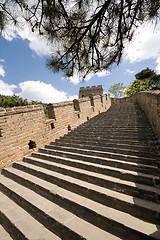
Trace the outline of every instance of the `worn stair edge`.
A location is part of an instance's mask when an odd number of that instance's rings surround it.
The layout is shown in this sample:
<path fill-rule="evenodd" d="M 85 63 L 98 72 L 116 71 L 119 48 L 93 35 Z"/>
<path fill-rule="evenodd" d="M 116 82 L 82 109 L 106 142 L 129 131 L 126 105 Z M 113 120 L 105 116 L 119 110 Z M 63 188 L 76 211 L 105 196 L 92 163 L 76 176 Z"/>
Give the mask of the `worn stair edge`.
<path fill-rule="evenodd" d="M 79 157 L 79 158 L 81 157 L 92 158 L 96 158 L 104 160 L 108 158 L 109 155 L 112 158 L 116 158 L 117 160 L 128 159 L 129 162 L 132 158 L 133 160 L 136 159 L 143 159 L 149 161 L 154 159 L 152 158 L 142 157 L 131 155 L 122 154 L 109 152 L 105 152 L 106 156 L 107 157 L 92 156 L 94 155 L 90 156 L 89 155 L 85 156 L 85 154 L 82 154 L 75 152 L 74 153 L 65 151 L 66 156 L 68 154 L 69 156 L 73 156 L 74 158 Z M 54 154 L 59 153 L 63 153 L 63 151 L 59 150 L 50 149 L 46 149 L 42 148 L 43 149 L 47 151 L 49 152 L 47 153 Z M 83 153 L 83 150 L 82 151 Z"/>
<path fill-rule="evenodd" d="M 5 177 L 1 176 L 1 187 L 2 191 L 9 196 L 13 200 L 22 207 L 29 213 L 35 217 L 41 224 L 45 225 L 45 227 L 54 232 L 61 238 L 67 240 L 74 239 L 79 240 L 77 239 L 82 239 L 95 240 L 100 239 L 105 240 L 110 239 L 116 240 L 120 238 L 113 235 L 103 230 L 98 228 L 64 209 L 45 198 L 41 196 L 33 191 Z M 141 235 L 145 236 L 145 234 L 137 232 L 137 235 Z M 149 224 L 151 231 L 154 225 Z M 152 238 L 155 239 L 157 238 Z"/>
<path fill-rule="evenodd" d="M 148 139 L 152 139 L 154 137 L 152 133 L 148 131 L 144 132 L 127 131 L 127 129 L 124 131 L 115 131 L 111 129 L 105 130 L 104 128 L 102 133 L 102 131 L 94 131 L 94 127 L 92 131 L 91 129 L 90 132 L 87 128 L 85 131 L 77 131 L 77 130 L 70 132 L 71 133 L 67 136 L 72 137 L 77 136 L 82 137 L 90 135 L 92 137 L 100 136 L 105 137 L 109 136 L 110 137 L 115 136 L 115 135 L 119 137 L 123 136 L 126 137 L 126 136 L 129 137 L 135 138 L 139 137 L 137 138 L 142 138 L 144 137 Z"/>
<path fill-rule="evenodd" d="M 42 235 L 44 240 L 60 240 L 60 238 L 53 233 L 51 232 L 47 229 L 41 224 L 37 221 L 22 208 L 15 203 L 14 201 L 10 200 L 7 196 L 0 192 L 0 220 L 3 224 L 7 231 L 11 235 L 13 239 L 18 240 L 24 240 L 22 239 L 29 240 L 37 240 L 42 239 Z M 0 239 L 4 240 L 3 238 Z M 1 176 L 0 177 L 2 180 Z"/>
<path fill-rule="evenodd" d="M 13 240 L 13 239 L 9 234 L 3 227 L 0 223 L 0 239 L 3 240 Z"/>
<path fill-rule="evenodd" d="M 90 209 L 90 216 L 92 212 L 93 214 L 91 221 L 94 221 L 97 216 L 96 222 L 97 227 L 96 227 L 89 223 L 81 219 L 50 201 L 30 190 L 18 184 L 7 178 L 1 176 L 1 183 L 2 190 L 19 204 L 22 206 L 35 217 L 44 224 L 44 221 L 48 220 L 46 226 L 49 228 L 55 228 L 56 233 L 56 228 L 61 229 L 61 234 L 66 234 L 62 237 L 65 239 L 74 239 L 88 239 L 97 240 L 97 238 L 102 239 L 107 239 L 108 235 L 105 231 L 109 231 L 122 238 L 127 239 L 130 233 L 130 240 L 135 239 L 139 240 L 158 239 L 160 238 L 160 232 L 156 230 L 160 227 L 160 226 L 149 223 L 136 218 L 127 214 L 114 209 L 110 209 L 100 204 L 94 202 L 90 200 L 90 205 L 96 210 L 95 214 Z M 104 231 L 98 228 L 96 228 L 101 227 Z M 154 237 L 150 236 L 154 234 Z M 2 185 L 4 183 L 4 188 Z"/>
<path fill-rule="evenodd" d="M 71 145 L 72 146 L 65 146 L 58 144 L 60 145 L 49 144 L 51 145 L 45 145 L 45 147 L 43 148 L 54 150 L 66 151 L 76 153 L 80 153 L 88 156 L 89 155 L 93 156 L 97 156 L 106 158 L 107 152 L 108 151 L 112 152 L 113 153 L 115 152 L 121 154 L 122 152 L 122 154 L 126 153 L 130 154 L 131 153 L 135 153 L 142 158 L 150 155 L 153 159 L 157 156 L 150 153 L 150 154 L 145 151 L 145 153 L 138 154 L 141 153 L 137 150 L 138 151 L 131 150 L 133 151 L 123 150 L 125 149 L 119 151 L 118 148 L 110 148 L 111 147 L 106 148 L 106 152 L 104 149 L 103 151 L 91 149 L 85 148 L 83 148 L 83 146 L 76 147 Z M 113 151 L 111 150 L 113 149 Z M 148 162 L 150 162 L 149 160 Z"/>
<path fill-rule="evenodd" d="M 55 141 L 50 143 L 50 145 L 52 145 L 59 146 L 57 145 L 64 146 L 69 146 L 78 147 L 80 146 L 84 148 L 85 149 L 87 149 L 99 151 L 105 151 L 107 150 L 109 146 L 117 146 L 115 147 L 120 148 L 126 146 L 126 149 L 130 149 L 131 148 L 144 151 L 144 150 L 149 151 L 147 150 L 151 151 L 150 150 L 148 146 L 149 145 L 140 146 L 142 145 L 132 144 L 134 143 L 130 144 L 127 141 L 126 143 L 114 141 L 109 141 L 109 140 L 105 142 L 94 141 L 94 138 L 92 142 L 90 141 L 85 141 L 85 139 L 82 143 L 82 141 L 74 141 L 76 142 L 71 141 L 71 139 L 68 141 L 67 142 L 62 139 L 56 139 Z"/>
<path fill-rule="evenodd" d="M 105 187 L 112 190 L 126 194 L 136 197 L 139 197 L 148 201 L 157 202 L 158 197 L 160 200 L 160 189 L 156 188 L 152 186 L 148 186 L 123 180 L 112 177 L 106 177 L 105 181 L 101 178 L 94 177 L 92 178 L 77 178 L 69 176 L 53 171 L 34 165 L 30 163 L 24 162 L 19 162 L 15 163 L 14 163 L 13 167 L 32 174 L 35 176 L 43 178 L 45 180 L 67 189 L 71 191 L 72 187 L 75 192 L 74 187 L 78 187 L 79 186 L 75 183 L 80 180 L 102 187 Z M 76 178 L 76 182 L 75 181 Z"/>
<path fill-rule="evenodd" d="M 65 174 L 71 175 L 75 175 L 75 171 L 78 172 L 80 171 L 85 174 L 93 172 L 93 174 L 96 173 L 110 176 L 122 179 L 128 181 L 132 181 L 136 183 L 142 183 L 150 186 L 154 186 L 154 185 L 159 183 L 159 177 L 150 173 L 151 174 L 149 174 L 138 172 L 131 170 L 127 170 L 109 166 L 105 165 L 105 166 L 100 164 L 83 161 L 76 159 L 68 159 L 64 157 L 62 157 L 56 158 L 55 156 L 51 156 L 48 154 L 41 152 L 43 153 L 34 153 L 32 157 L 24 157 L 23 161 L 37 165 L 42 166 L 49 169 L 63 173 L 65 170 Z M 82 170 L 86 171 L 88 172 L 82 172 L 84 171 Z"/>
<path fill-rule="evenodd" d="M 148 151 L 149 149 L 147 144 L 143 146 L 132 144 L 126 143 L 127 144 L 121 143 L 116 142 L 118 141 L 114 142 L 110 142 L 108 141 L 104 146 L 104 142 L 102 147 L 99 142 L 94 142 L 94 146 L 92 143 L 92 145 L 90 144 L 86 141 L 85 143 L 85 140 L 83 144 L 81 143 L 82 144 L 77 143 L 73 143 L 73 147 L 75 145 L 81 145 L 85 147 L 88 147 L 92 149 L 93 148 L 98 146 L 95 146 L 95 144 L 98 145 L 99 149 L 101 149 L 105 150 L 105 147 L 108 148 L 106 147 L 112 146 L 116 146 L 117 148 L 121 148 L 122 146 L 122 148 L 126 147 L 126 149 L 130 149 L 130 148 L 141 151 L 146 151 L 144 150 Z M 56 145 L 60 144 L 65 145 L 71 145 L 71 144 L 67 142 L 55 141 L 56 142 L 51 142 L 50 145 Z"/>
<path fill-rule="evenodd" d="M 127 144 L 137 146 L 137 144 L 143 146 L 147 147 L 148 149 L 148 143 L 145 142 L 147 141 L 139 141 L 137 140 L 135 141 L 131 139 L 124 140 L 114 139 L 107 139 L 106 137 L 105 141 L 101 141 L 101 139 L 99 138 L 95 139 L 91 138 L 85 139 L 81 140 L 83 139 L 74 138 L 76 139 L 69 138 L 68 137 L 67 142 L 65 138 L 61 138 L 60 136 L 60 138 L 55 140 L 56 144 L 58 142 L 65 142 L 72 143 L 73 142 L 78 143 L 82 143 L 80 144 L 84 143 L 91 144 L 91 145 L 95 144 L 99 146 L 100 144 L 100 146 L 104 146 L 104 147 L 108 145 L 108 143 L 114 143 L 123 144 Z"/>
<path fill-rule="evenodd" d="M 88 131 L 92 131 L 92 130 L 98 133 L 100 132 L 104 132 L 104 130 L 110 130 L 110 129 L 114 131 L 124 131 L 124 130 L 128 131 L 132 131 L 139 132 L 139 133 L 144 132 L 142 133 L 146 132 L 147 129 L 148 131 L 149 127 L 147 126 L 142 126 L 144 127 L 140 126 L 142 127 L 136 126 L 138 127 L 134 126 L 130 127 L 127 126 L 123 127 L 119 127 L 117 124 L 117 127 L 109 126 L 110 125 L 101 126 L 101 125 L 99 126 L 95 125 L 94 128 L 93 128 L 89 126 L 87 128 Z M 75 133 L 81 132 L 81 130 L 85 129 L 84 127 L 80 126 L 79 126 L 75 129 L 73 130 L 75 131 L 71 131 L 71 133 L 69 135 L 73 132 L 77 132 Z"/>
<path fill-rule="evenodd" d="M 111 156 L 115 158 L 115 157 L 119 157 L 120 159 L 125 158 L 125 159 L 129 158 L 127 159 L 132 159 L 136 161 L 137 158 L 137 160 L 143 158 L 145 160 L 152 160 L 152 159 L 157 157 L 157 154 L 154 153 L 152 157 L 141 156 L 137 156 L 132 154 L 126 154 L 118 153 L 110 151 L 107 149 L 105 152 L 107 158 L 107 156 Z M 65 139 L 61 139 L 62 141 L 62 145 L 63 143 L 63 142 L 67 142 L 71 144 L 72 144 L 72 141 L 76 143 L 77 141 L 74 141 L 73 139 L 68 141 L 68 140 L 66 141 Z M 84 142 L 82 141 L 78 141 L 80 143 Z M 93 145 L 94 143 L 95 142 L 90 143 Z M 60 140 L 59 142 L 61 142 Z"/>
<path fill-rule="evenodd" d="M 86 150 L 82 148 L 82 152 L 86 158 L 80 158 L 80 160 L 78 156 L 76 159 L 79 160 L 83 161 L 83 160 L 91 163 L 95 163 L 108 166 L 115 166 L 120 168 L 129 169 L 127 170 L 132 169 L 133 171 L 134 167 L 140 170 L 142 168 L 150 170 L 150 172 L 154 172 L 155 170 L 155 173 L 158 172 L 158 164 L 157 166 L 158 161 L 154 160 L 153 160 L 151 165 L 149 160 L 145 163 L 141 162 L 127 161 L 109 158 L 110 157 L 105 157 L 105 152 L 95 151 Z M 64 156 L 66 151 L 72 152 L 72 153 L 76 152 L 76 149 L 79 152 L 81 152 L 81 148 L 75 148 L 65 147 L 61 146 L 60 150 L 64 152 Z M 42 148 L 32 154 L 31 156 L 35 154 L 44 153 L 45 155 L 45 151 L 47 149 L 53 149 L 45 145 L 45 148 Z M 47 154 L 51 156 L 56 157 L 56 155 L 46 153 Z M 73 158 L 67 158 L 66 156 L 66 159 L 75 159 Z M 82 153 L 81 156 L 83 156 Z M 88 157 L 89 155 L 89 159 Z M 59 148 L 58 149 L 59 151 Z"/>
<path fill-rule="evenodd" d="M 152 137 L 148 138 L 150 137 L 142 136 L 134 136 L 131 134 L 129 138 L 127 134 L 126 136 L 122 134 L 120 135 L 106 134 L 108 135 L 104 136 L 100 135 L 101 136 L 93 135 L 93 136 L 86 134 L 87 135 L 83 134 L 85 135 L 74 135 L 73 134 L 72 139 L 94 139 L 92 138 L 96 139 L 100 139 L 104 141 L 109 138 L 109 139 L 120 140 L 128 140 L 128 138 L 132 139 L 130 141 L 134 140 L 135 141 L 147 141 L 145 140 L 150 141 L 154 140 L 153 139 Z M 69 135 L 65 135 L 63 138 L 66 140 L 70 138 L 70 136 Z"/>
<path fill-rule="evenodd" d="M 71 211 L 77 215 L 86 210 L 81 209 L 76 211 L 75 206 L 78 207 L 78 200 L 80 205 L 84 198 L 84 202 L 88 196 L 87 192 L 90 190 L 92 191 L 92 196 L 93 197 L 89 196 L 90 199 L 117 210 L 123 211 L 141 219 L 157 224 L 160 223 L 160 204 L 154 203 L 144 200 L 136 198 L 131 197 L 127 195 L 98 187 L 91 184 L 84 184 L 83 189 L 85 188 L 86 190 L 85 194 L 82 194 L 83 198 L 81 196 L 81 192 L 78 192 L 78 195 L 60 187 L 56 185 L 24 172 L 17 169 L 12 168 L 8 168 L 3 171 L 3 175 L 36 192 L 41 195 L 58 204 L 67 210 Z M 73 207 L 70 207 L 72 203 Z"/>
<path fill-rule="evenodd" d="M 105 148 L 107 151 L 107 149 L 111 147 L 111 148 L 122 149 L 130 150 L 130 149 L 141 152 L 144 153 L 142 152 L 147 152 L 147 150 L 150 154 L 150 151 L 148 147 L 149 146 L 144 147 L 137 145 L 138 146 L 126 144 L 120 143 L 122 144 L 120 144 L 116 142 L 117 143 L 107 143 L 106 146 L 101 146 L 100 143 L 98 147 L 94 145 L 94 146 L 90 144 L 90 145 L 86 142 L 84 142 L 84 144 L 73 143 L 72 145 L 69 143 L 62 142 L 58 141 L 60 142 L 52 142 L 48 145 L 51 146 L 65 146 L 69 145 L 68 147 L 70 146 L 71 148 L 71 146 L 75 148 L 80 148 L 80 146 L 83 148 L 82 146 L 84 146 L 84 149 L 93 150 L 94 150 L 94 147 L 96 152 L 96 150 L 99 151 L 104 151 L 105 153 Z"/>
<path fill-rule="evenodd" d="M 154 179 L 158 181 L 159 177 L 155 175 L 159 175 L 158 166 L 150 166 L 140 165 L 141 164 L 134 165 L 134 163 L 126 162 L 126 167 L 130 165 L 137 167 L 137 169 L 128 169 L 124 167 L 124 169 L 119 165 L 118 167 L 118 163 L 124 163 L 124 161 L 122 161 L 118 160 L 114 162 L 117 163 L 117 166 L 109 166 L 109 164 L 106 164 L 112 161 L 111 159 L 107 159 L 102 157 L 97 157 L 99 158 L 89 155 L 85 155 L 81 154 L 76 155 L 76 153 L 56 150 L 55 151 L 48 149 L 42 148 L 37 152 L 32 153 L 32 157 L 40 158 L 45 160 L 45 155 L 47 160 L 51 161 L 57 158 L 58 159 L 70 160 L 74 165 L 74 162 L 79 161 L 83 166 L 88 163 L 92 168 L 96 163 L 98 168 L 98 165 L 101 169 L 103 166 L 105 171 L 106 170 L 107 172 L 107 168 L 116 172 L 122 172 L 122 171 L 127 174 L 134 173 L 131 175 L 137 176 L 137 178 L 142 176 L 149 179 L 150 178 Z M 145 169 L 144 170 L 143 172 L 143 168 L 141 172 L 141 166 Z M 153 185 L 155 183 L 151 181 Z"/>
<path fill-rule="evenodd" d="M 128 149 L 124 147 L 122 148 L 118 148 L 115 146 L 109 146 L 107 147 L 106 145 L 106 151 L 114 153 L 124 154 L 133 155 L 141 157 L 145 157 L 150 158 L 148 157 L 152 158 L 156 157 L 156 154 L 151 152 L 150 151 L 149 149 L 144 151 L 140 151 L 137 149 Z M 47 148 L 50 148 L 51 148 L 51 150 L 53 145 L 48 145 L 49 147 Z M 55 148 L 56 150 L 56 147 Z"/>

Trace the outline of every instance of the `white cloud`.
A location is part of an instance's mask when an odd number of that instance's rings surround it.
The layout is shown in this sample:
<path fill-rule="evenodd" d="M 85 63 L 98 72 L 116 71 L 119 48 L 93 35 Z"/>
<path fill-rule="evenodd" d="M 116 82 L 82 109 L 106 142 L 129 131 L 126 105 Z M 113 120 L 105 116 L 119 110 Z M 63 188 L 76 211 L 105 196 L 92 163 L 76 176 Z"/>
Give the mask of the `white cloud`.
<path fill-rule="evenodd" d="M 0 76 L 4 77 L 5 75 L 5 71 L 2 65 L 0 65 Z"/>
<path fill-rule="evenodd" d="M 111 75 L 110 71 L 104 70 L 98 72 L 95 74 L 99 77 L 103 77 L 106 76 Z"/>
<path fill-rule="evenodd" d="M 18 95 L 23 98 L 27 98 L 29 102 L 30 101 L 33 100 L 37 101 L 41 101 L 45 103 L 54 103 L 69 100 L 73 99 L 77 96 L 72 96 L 68 97 L 66 92 L 56 90 L 51 84 L 47 84 L 43 82 L 37 81 L 28 81 L 24 82 L 21 82 L 19 85 L 20 90 L 21 88 L 21 92 L 16 95 Z"/>
<path fill-rule="evenodd" d="M 27 39 L 29 42 L 29 47 L 39 56 L 48 55 L 53 51 L 51 47 L 48 43 L 45 37 L 39 35 L 36 31 L 34 32 L 32 32 L 30 25 L 26 23 L 24 19 L 20 16 L 19 19 L 20 24 L 16 26 L 12 25 L 14 24 L 7 25 L 5 30 L 2 34 L 2 35 L 6 40 L 11 41 L 15 38 L 20 37 L 24 40 L 25 39 Z M 21 15 L 22 13 L 20 12 L 19 14 Z"/>
<path fill-rule="evenodd" d="M 73 76 L 68 78 L 62 77 L 62 80 L 66 80 L 74 84 L 75 85 L 76 85 L 82 81 L 82 77 L 77 73 L 76 72 Z"/>
<path fill-rule="evenodd" d="M 133 70 L 127 69 L 124 73 L 124 74 L 129 73 L 127 74 L 132 74 L 136 72 Z"/>
<path fill-rule="evenodd" d="M 103 70 L 101 71 L 100 71 L 94 74 L 95 73 L 91 73 L 86 76 L 85 81 L 88 82 L 93 76 L 102 77 L 112 74 L 109 72 L 111 71 Z M 82 80 L 83 80 L 81 76 L 77 71 L 72 77 L 68 78 L 67 79 L 67 80 L 75 85 L 79 84 Z M 63 80 L 66 80 L 64 79 L 66 78 L 62 77 Z"/>
<path fill-rule="evenodd" d="M 4 59 L 0 59 L 0 62 L 3 62 L 4 64 L 5 60 Z"/>
<path fill-rule="evenodd" d="M 12 96 L 14 94 L 13 90 L 18 87 L 15 85 L 10 85 L 1 80 L 0 81 L 0 94 L 4 95 L 8 95 Z"/>
<path fill-rule="evenodd" d="M 59 91 L 52 86 L 51 84 L 47 84 L 43 82 L 37 81 L 25 81 L 27 82 L 22 82 L 19 84 L 19 88 L 22 90 L 20 92 L 16 94 L 24 99 L 26 99 L 29 101 L 33 100 L 37 101 L 41 101 L 45 103 L 54 103 L 71 100 L 76 99 L 79 97 L 77 95 L 69 96 L 68 96 L 66 92 L 62 91 Z M 0 81 L 0 94 L 12 96 L 14 93 L 14 89 L 18 88 L 17 87 L 16 85 L 10 85 L 1 80 Z"/>
<path fill-rule="evenodd" d="M 25 39 L 29 40 L 29 46 L 38 56 L 42 56 L 51 54 L 51 47 L 48 43 L 46 39 L 42 36 L 41 36 L 37 33 L 35 32 L 33 33 L 30 28 L 29 26 L 25 26 L 24 28 L 20 29 L 17 30 L 17 34 L 24 40 Z"/>
<path fill-rule="evenodd" d="M 76 99 L 78 99 L 78 95 L 74 95 L 72 96 L 71 96 L 67 99 L 68 101 Z"/>
<path fill-rule="evenodd" d="M 144 24 L 138 28 L 135 33 L 135 35 L 132 42 L 129 44 L 125 50 L 124 55 L 125 53 L 125 59 L 129 60 L 132 63 L 137 62 L 148 59 L 152 58 L 153 59 L 157 59 L 156 63 L 157 62 L 159 64 L 157 67 L 160 71 L 160 66 L 159 61 L 158 59 L 160 59 L 160 47 L 159 43 L 160 39 L 160 24 L 157 25 L 155 29 L 154 27 L 156 26 L 154 24 L 150 25 Z"/>

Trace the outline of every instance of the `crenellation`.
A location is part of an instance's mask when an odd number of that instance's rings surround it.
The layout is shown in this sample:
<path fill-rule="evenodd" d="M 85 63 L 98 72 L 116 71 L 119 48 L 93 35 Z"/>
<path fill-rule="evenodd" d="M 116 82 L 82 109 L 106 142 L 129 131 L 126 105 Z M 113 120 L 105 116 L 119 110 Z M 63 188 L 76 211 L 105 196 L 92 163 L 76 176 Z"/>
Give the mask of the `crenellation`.
<path fill-rule="evenodd" d="M 85 88 L 80 88 L 79 93 L 79 98 L 81 98 L 93 96 L 102 94 L 103 96 L 103 90 L 102 85 L 98 85 L 97 87 L 95 86 L 90 87 L 88 86 Z"/>

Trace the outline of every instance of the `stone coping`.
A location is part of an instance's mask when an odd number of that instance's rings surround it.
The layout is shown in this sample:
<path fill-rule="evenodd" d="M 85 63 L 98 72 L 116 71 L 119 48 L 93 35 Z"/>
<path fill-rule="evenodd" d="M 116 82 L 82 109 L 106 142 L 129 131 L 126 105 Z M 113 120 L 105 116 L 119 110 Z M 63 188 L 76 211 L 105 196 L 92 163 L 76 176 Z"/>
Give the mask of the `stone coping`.
<path fill-rule="evenodd" d="M 90 101 L 90 98 L 88 97 L 81 97 L 83 98 L 78 98 L 77 100 L 79 103 L 84 102 Z"/>
<path fill-rule="evenodd" d="M 61 107 L 69 105 L 73 105 L 73 101 L 65 101 L 63 102 L 55 103 L 51 103 L 48 105 L 55 107 L 53 108 Z"/>
<path fill-rule="evenodd" d="M 145 92 L 145 94 L 158 95 L 160 94 L 160 90 L 153 90 L 149 91 L 144 91 L 137 93 L 140 94 L 144 94 Z"/>
<path fill-rule="evenodd" d="M 121 98 L 114 98 L 112 97 L 111 99 L 119 100 L 123 100 L 126 99 L 124 100 L 131 98 L 131 97 L 135 97 L 139 95 L 139 94 L 143 95 L 142 94 L 152 95 L 156 95 L 154 96 L 160 95 L 160 90 L 153 90 L 149 91 L 143 91 L 138 93 L 134 95 Z"/>
<path fill-rule="evenodd" d="M 44 110 L 43 105 L 28 105 L 26 106 L 22 106 L 10 108 L 1 108 L 0 111 L 0 116 L 10 115 L 22 113 L 29 112 Z"/>

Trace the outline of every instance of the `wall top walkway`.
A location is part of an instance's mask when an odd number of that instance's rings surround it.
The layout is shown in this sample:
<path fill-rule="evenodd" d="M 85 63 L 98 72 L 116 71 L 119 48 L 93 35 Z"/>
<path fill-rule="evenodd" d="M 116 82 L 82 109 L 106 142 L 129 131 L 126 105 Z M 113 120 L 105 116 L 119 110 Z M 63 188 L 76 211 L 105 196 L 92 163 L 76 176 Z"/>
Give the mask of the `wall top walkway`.
<path fill-rule="evenodd" d="M 157 135 L 158 139 L 160 139 L 160 90 L 150 90 L 152 91 L 147 91 L 141 92 L 130 97 L 128 97 L 117 99 L 112 98 L 112 104 L 116 104 L 120 103 L 129 102 L 137 103 L 145 113 L 148 119 L 154 130 L 156 135 Z"/>

